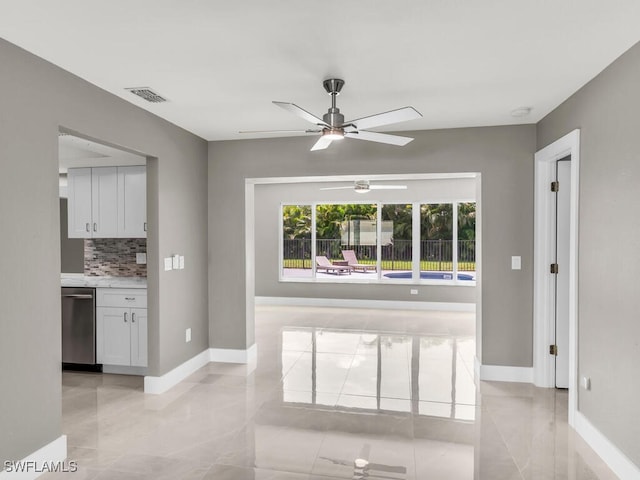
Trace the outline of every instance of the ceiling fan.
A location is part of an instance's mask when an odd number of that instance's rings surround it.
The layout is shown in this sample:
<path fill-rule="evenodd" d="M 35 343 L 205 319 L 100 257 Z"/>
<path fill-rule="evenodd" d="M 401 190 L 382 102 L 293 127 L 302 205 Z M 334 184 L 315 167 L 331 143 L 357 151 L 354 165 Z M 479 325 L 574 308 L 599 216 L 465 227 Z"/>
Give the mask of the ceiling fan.
<path fill-rule="evenodd" d="M 407 189 L 407 185 L 370 184 L 369 180 L 356 180 L 353 185 L 346 186 L 332 187 L 328 187 L 320 188 L 320 190 L 330 190 L 353 189 L 357 193 L 366 193 L 372 190 L 394 190 Z"/>
<path fill-rule="evenodd" d="M 345 138 L 352 138 L 399 146 L 403 146 L 410 142 L 413 138 L 368 131 L 367 129 L 415 119 L 423 117 L 419 112 L 410 106 L 345 122 L 344 116 L 336 106 L 336 98 L 345 83 L 343 79 L 328 79 L 323 82 L 324 89 L 331 96 L 332 104 L 327 113 L 320 118 L 292 103 L 273 101 L 274 104 L 304 119 L 320 128 L 316 129 L 298 130 L 243 131 L 238 133 L 313 133 L 321 135 L 320 139 L 312 146 L 311 151 L 326 149 L 333 141 Z"/>

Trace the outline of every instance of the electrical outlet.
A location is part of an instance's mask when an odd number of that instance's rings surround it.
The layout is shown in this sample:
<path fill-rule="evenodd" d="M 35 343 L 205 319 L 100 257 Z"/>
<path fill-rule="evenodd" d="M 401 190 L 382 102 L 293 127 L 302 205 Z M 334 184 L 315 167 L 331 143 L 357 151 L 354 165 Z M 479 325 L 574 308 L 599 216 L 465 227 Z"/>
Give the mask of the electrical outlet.
<path fill-rule="evenodd" d="M 136 253 L 136 264 L 146 264 L 147 262 L 146 253 Z"/>
<path fill-rule="evenodd" d="M 521 257 L 519 256 L 512 256 L 511 259 L 511 266 L 512 270 L 521 270 Z"/>
<path fill-rule="evenodd" d="M 185 332 L 185 342 L 187 343 L 191 341 L 191 328 L 187 328 Z"/>
<path fill-rule="evenodd" d="M 418 294 L 418 290 L 416 289 L 410 289 L 410 294 L 412 295 L 416 295 Z"/>

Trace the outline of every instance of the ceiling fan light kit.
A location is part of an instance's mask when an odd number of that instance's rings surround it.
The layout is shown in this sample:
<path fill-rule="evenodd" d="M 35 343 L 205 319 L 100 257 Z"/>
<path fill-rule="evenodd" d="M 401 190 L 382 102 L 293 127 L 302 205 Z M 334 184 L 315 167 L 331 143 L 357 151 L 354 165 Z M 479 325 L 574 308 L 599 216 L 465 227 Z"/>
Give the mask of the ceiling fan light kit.
<path fill-rule="evenodd" d="M 423 117 L 417 110 L 410 106 L 345 122 L 344 116 L 336 105 L 336 99 L 345 84 L 344 80 L 334 78 L 324 80 L 323 87 L 331 97 L 331 106 L 321 119 L 293 103 L 273 101 L 273 103 L 283 109 L 298 116 L 320 128 L 316 130 L 300 130 L 294 132 L 321 134 L 320 139 L 312 146 L 311 151 L 327 149 L 334 140 L 341 140 L 346 137 L 398 146 L 403 146 L 410 142 L 413 138 L 368 131 L 368 129 Z M 239 133 L 279 133 L 284 131 L 242 131 Z"/>

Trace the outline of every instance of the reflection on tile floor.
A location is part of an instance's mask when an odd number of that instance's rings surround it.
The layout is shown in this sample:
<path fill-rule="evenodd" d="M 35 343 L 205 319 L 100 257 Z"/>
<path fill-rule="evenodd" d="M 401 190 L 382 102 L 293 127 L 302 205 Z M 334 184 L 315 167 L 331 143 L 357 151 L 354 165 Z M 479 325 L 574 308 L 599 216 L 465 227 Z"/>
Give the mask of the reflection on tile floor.
<path fill-rule="evenodd" d="M 567 426 L 567 393 L 520 384 L 482 382 L 478 391 L 473 382 L 474 322 L 472 313 L 395 311 L 261 306 L 256 311 L 257 368 L 250 372 L 244 365 L 209 364 L 162 396 L 144 395 L 141 378 L 64 372 L 63 377 L 63 432 L 68 435 L 69 459 L 79 463 L 78 473 L 44 475 L 45 480 L 61 476 L 78 479 L 190 479 L 275 480 L 388 479 L 392 480 L 451 479 L 603 479 L 616 478 L 586 444 Z"/>

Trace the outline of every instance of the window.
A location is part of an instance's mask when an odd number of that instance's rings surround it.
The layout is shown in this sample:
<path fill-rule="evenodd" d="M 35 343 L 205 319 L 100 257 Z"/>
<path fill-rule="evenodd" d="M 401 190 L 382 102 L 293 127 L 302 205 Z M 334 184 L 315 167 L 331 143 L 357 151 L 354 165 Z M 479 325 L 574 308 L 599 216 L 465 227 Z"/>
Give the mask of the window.
<path fill-rule="evenodd" d="M 458 203 L 458 214 L 457 218 L 458 222 L 457 235 L 458 240 L 457 271 L 466 273 L 458 273 L 459 280 L 468 280 L 474 277 L 475 272 L 476 218 L 476 202 Z"/>
<path fill-rule="evenodd" d="M 282 272 L 283 277 L 295 278 L 312 278 L 312 273 L 311 257 L 312 251 L 311 247 L 312 217 L 312 207 L 309 205 L 282 205 L 282 236 L 283 241 L 282 256 Z"/>
<path fill-rule="evenodd" d="M 351 274 L 354 270 L 374 273 L 377 262 L 377 204 L 318 204 L 315 209 L 316 256 L 325 257 L 331 264 L 345 269 L 316 268 L 316 278 L 333 278 L 337 276 L 341 276 L 348 280 L 352 278 Z M 352 263 L 342 254 L 345 250 L 353 252 L 358 265 L 365 265 L 360 268 L 349 269 L 348 264 Z M 365 266 L 370 265 L 370 269 Z"/>
<path fill-rule="evenodd" d="M 383 278 L 394 280 L 408 279 L 412 278 L 413 247 L 412 242 L 412 233 L 413 227 L 412 208 L 412 204 L 386 204 L 382 206 L 382 216 L 383 228 L 386 223 L 388 235 L 384 235 L 381 240 L 382 262 L 381 268 L 383 272 Z"/>
<path fill-rule="evenodd" d="M 475 285 L 475 229 L 476 202 L 416 203 L 341 203 L 305 205 L 284 204 L 281 211 L 282 246 L 281 251 L 281 280 L 304 281 L 315 280 L 345 282 L 431 283 L 453 285 Z"/>

